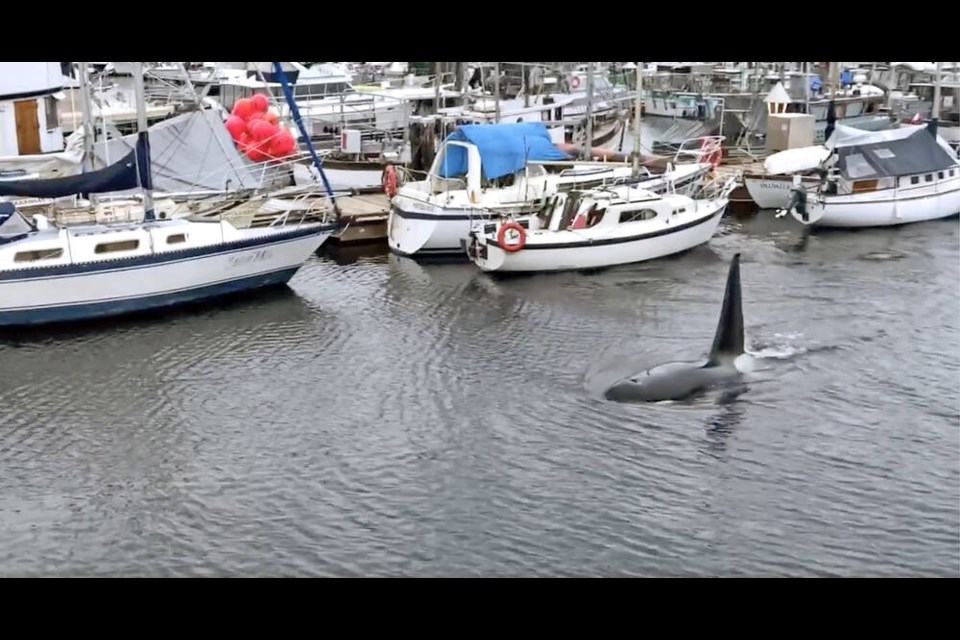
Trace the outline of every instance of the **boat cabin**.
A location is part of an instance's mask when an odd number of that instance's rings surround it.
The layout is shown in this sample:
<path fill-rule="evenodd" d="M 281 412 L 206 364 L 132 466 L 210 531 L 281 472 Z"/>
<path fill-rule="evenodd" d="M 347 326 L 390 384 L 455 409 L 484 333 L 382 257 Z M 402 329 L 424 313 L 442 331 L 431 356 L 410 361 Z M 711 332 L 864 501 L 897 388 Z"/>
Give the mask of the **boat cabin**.
<path fill-rule="evenodd" d="M 59 114 L 59 101 L 66 97 L 63 88 L 68 79 L 63 76 L 59 62 L 0 62 L 0 157 L 12 157 L 63 151 L 64 139 Z"/>
<path fill-rule="evenodd" d="M 846 195 L 890 189 L 909 190 L 937 190 L 942 182 L 960 179 L 960 164 L 955 156 L 946 150 L 941 142 L 931 136 L 927 126 L 921 125 L 883 132 L 877 132 L 877 136 L 856 135 L 852 138 L 839 140 L 831 155 L 824 163 L 830 169 L 822 192 L 833 195 Z"/>
<path fill-rule="evenodd" d="M 687 205 L 670 202 L 651 191 L 623 186 L 609 189 L 576 190 L 558 194 L 550 198 L 532 221 L 531 228 L 553 231 L 589 229 L 600 226 L 606 227 L 635 222 L 653 220 L 659 216 L 665 219 L 687 211 Z"/>

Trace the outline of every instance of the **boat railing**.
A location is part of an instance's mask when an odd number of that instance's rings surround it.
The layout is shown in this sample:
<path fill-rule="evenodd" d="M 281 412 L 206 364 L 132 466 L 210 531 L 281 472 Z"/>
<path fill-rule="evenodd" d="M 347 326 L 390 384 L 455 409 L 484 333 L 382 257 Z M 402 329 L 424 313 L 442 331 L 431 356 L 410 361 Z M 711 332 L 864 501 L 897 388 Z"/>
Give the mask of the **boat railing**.
<path fill-rule="evenodd" d="M 711 162 L 711 158 L 716 158 L 715 167 L 722 153 L 722 144 L 726 137 L 721 135 L 710 135 L 686 139 L 680 143 L 674 155 L 673 160 L 675 164 L 681 162 L 681 157 L 689 158 L 696 157 L 698 162 Z M 695 147 L 691 146 L 694 144 L 698 145 Z"/>
<path fill-rule="evenodd" d="M 700 199 L 712 200 L 725 198 L 729 196 L 739 183 L 738 176 L 734 175 L 713 174 L 694 192 L 694 197 Z"/>

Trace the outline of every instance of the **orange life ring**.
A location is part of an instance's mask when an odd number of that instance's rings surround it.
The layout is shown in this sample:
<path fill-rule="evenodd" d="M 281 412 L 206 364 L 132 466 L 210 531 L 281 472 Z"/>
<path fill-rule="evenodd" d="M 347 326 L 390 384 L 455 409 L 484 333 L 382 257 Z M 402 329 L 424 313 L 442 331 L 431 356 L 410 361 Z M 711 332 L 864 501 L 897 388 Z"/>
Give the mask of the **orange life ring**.
<path fill-rule="evenodd" d="M 581 81 L 579 76 L 573 76 L 570 83 L 572 89 L 578 89 L 580 85 Z"/>
<path fill-rule="evenodd" d="M 525 246 L 526 240 L 526 230 L 518 223 L 512 221 L 502 224 L 497 234 L 497 244 L 505 251 L 513 253 L 520 250 Z M 507 240 L 506 235 L 509 230 L 515 230 L 517 240 L 511 242 Z"/>
<path fill-rule="evenodd" d="M 396 194 L 397 188 L 397 177 L 395 167 L 391 164 L 387 164 L 384 169 L 382 176 L 382 186 L 385 193 L 391 198 Z"/>

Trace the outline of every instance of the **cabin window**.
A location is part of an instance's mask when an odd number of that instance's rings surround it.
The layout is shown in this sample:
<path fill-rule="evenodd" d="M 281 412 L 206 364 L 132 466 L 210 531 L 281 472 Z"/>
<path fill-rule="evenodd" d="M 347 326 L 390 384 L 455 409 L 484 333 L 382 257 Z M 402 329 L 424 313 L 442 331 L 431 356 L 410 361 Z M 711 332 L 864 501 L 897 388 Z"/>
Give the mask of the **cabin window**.
<path fill-rule="evenodd" d="M 54 259 L 62 257 L 63 253 L 63 248 L 55 248 L 53 249 L 46 249 L 18 252 L 14 258 L 14 262 L 18 263 L 31 262 Z"/>
<path fill-rule="evenodd" d="M 895 154 L 887 148 L 878 148 L 872 152 L 879 158 L 883 159 L 887 159 L 894 158 Z"/>
<path fill-rule="evenodd" d="M 655 210 L 649 209 L 639 209 L 641 210 L 625 211 L 620 213 L 620 223 L 624 223 L 637 221 L 648 220 L 655 218 L 657 214 Z"/>
<path fill-rule="evenodd" d="M 931 174 L 926 174 L 925 177 L 925 182 L 932 182 L 933 180 L 933 175 Z"/>
<path fill-rule="evenodd" d="M 105 243 L 98 244 L 95 250 L 96 254 L 135 250 L 139 247 L 140 242 L 137 238 L 131 240 L 127 240 Z"/>
<path fill-rule="evenodd" d="M 58 103 L 56 99 L 52 96 L 47 96 L 45 99 L 45 106 L 46 128 L 49 130 L 54 129 L 60 126 Z"/>
<path fill-rule="evenodd" d="M 186 240 L 186 234 L 180 233 L 182 234 L 174 234 L 167 237 L 167 244 L 175 244 L 184 243 Z"/>
<path fill-rule="evenodd" d="M 949 176 L 952 177 L 955 175 L 955 171 L 956 170 L 952 169 L 950 170 L 949 171 Z"/>
<path fill-rule="evenodd" d="M 859 153 L 855 153 L 848 156 L 846 160 L 846 167 L 847 173 L 851 179 L 857 179 L 873 175 L 874 171 L 871 165 L 868 163 L 863 155 Z"/>
<path fill-rule="evenodd" d="M 911 185 L 914 185 L 919 184 L 919 176 L 911 176 L 910 181 Z"/>
<path fill-rule="evenodd" d="M 938 172 L 938 179 L 944 179 L 945 175 L 943 171 L 939 171 L 941 172 Z"/>
<path fill-rule="evenodd" d="M 846 108 L 846 117 L 855 117 L 861 115 L 864 106 L 862 102 L 854 102 L 848 104 Z"/>

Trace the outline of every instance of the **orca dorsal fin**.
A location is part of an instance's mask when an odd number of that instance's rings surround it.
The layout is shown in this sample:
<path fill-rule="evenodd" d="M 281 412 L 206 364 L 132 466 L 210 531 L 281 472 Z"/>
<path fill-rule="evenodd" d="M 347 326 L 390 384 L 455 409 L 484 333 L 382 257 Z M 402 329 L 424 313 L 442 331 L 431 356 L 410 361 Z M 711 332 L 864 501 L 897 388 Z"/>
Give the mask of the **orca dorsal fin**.
<path fill-rule="evenodd" d="M 722 307 L 714 340 L 710 354 L 709 365 L 718 365 L 724 356 L 738 356 L 744 352 L 744 328 L 742 311 L 740 269 L 740 253 L 736 253 L 730 264 Z"/>

